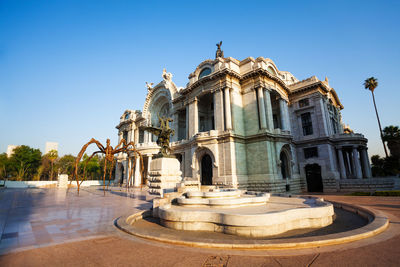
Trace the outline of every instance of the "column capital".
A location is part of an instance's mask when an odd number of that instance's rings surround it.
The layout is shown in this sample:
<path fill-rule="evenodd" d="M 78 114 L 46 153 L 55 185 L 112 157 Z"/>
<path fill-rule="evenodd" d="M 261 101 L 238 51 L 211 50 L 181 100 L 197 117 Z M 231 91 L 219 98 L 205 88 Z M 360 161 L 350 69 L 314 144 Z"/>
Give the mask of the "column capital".
<path fill-rule="evenodd" d="M 231 91 L 233 90 L 233 88 L 228 86 L 224 86 L 222 88 L 224 91 L 228 91 L 226 90 Z"/>
<path fill-rule="evenodd" d="M 213 94 L 217 92 L 221 92 L 219 91 L 223 90 L 219 87 L 211 89 L 211 93 Z"/>
<path fill-rule="evenodd" d="M 187 102 L 188 105 L 192 104 L 193 102 L 197 102 L 198 100 L 198 98 L 196 97 L 189 99 Z"/>
<path fill-rule="evenodd" d="M 285 99 L 281 97 L 282 98 L 279 98 L 280 103 L 281 102 L 285 102 L 287 104 L 290 102 Z"/>

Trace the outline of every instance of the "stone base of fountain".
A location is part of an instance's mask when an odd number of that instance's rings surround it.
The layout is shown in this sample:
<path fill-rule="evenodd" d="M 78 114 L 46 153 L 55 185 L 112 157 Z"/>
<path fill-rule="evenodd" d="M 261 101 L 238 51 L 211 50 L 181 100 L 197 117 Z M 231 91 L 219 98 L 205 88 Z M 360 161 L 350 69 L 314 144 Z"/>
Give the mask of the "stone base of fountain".
<path fill-rule="evenodd" d="M 239 197 L 259 199 L 254 204 L 233 207 L 226 204 L 226 200 L 235 200 L 239 191 L 235 190 L 214 190 L 214 192 L 196 192 L 186 193 L 182 199 L 181 187 L 177 192 L 165 194 L 164 198 L 157 198 L 153 200 L 153 210 L 146 210 L 131 215 L 118 217 L 115 222 L 115 226 L 127 233 L 146 239 L 168 243 L 193 247 L 232 249 L 291 249 L 314 248 L 354 242 L 377 235 L 389 227 L 388 217 L 384 214 L 368 208 L 342 203 L 328 203 L 319 198 L 309 197 L 271 196 L 262 193 L 242 192 Z M 223 200 L 223 205 L 212 205 L 213 200 Z"/>
<path fill-rule="evenodd" d="M 223 232 L 229 234 L 252 237 L 265 237 L 280 234 L 290 230 L 306 228 L 319 228 L 332 224 L 334 213 L 333 205 L 318 198 L 296 198 L 272 197 L 267 193 L 262 193 L 246 192 L 235 189 L 216 190 L 211 192 L 199 192 L 201 191 L 188 192 L 183 196 L 177 198 L 174 202 L 158 206 L 157 212 L 153 212 L 153 216 L 158 217 L 162 226 L 178 230 Z"/>

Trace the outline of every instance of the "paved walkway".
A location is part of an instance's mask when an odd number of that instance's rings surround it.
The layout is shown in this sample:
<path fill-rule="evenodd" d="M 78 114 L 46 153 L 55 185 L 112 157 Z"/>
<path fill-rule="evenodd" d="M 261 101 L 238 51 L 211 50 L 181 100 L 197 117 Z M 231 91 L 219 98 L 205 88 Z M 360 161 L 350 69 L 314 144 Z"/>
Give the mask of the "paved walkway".
<path fill-rule="evenodd" d="M 137 190 L 127 193 L 126 189 L 113 188 L 113 192 L 107 191 L 104 197 L 101 187 L 93 187 L 89 188 L 82 188 L 78 197 L 76 189 L 0 189 L 0 255 L 9 252 L 28 247 L 39 247 L 73 240 L 106 235 L 114 233 L 113 221 L 116 217 L 127 214 L 131 214 L 151 207 L 150 201 L 146 201 L 146 195 Z"/>
<path fill-rule="evenodd" d="M 0 245 L 2 253 L 8 253 L 0 257 L 0 266 L 198 266 L 394 266 L 400 266 L 400 198 L 390 197 L 359 197 L 324 195 L 325 199 L 357 204 L 380 210 L 388 214 L 391 221 L 388 231 L 372 238 L 343 245 L 299 250 L 277 250 L 273 251 L 257 250 L 219 250 L 184 247 L 154 242 L 134 237 L 121 232 L 113 227 L 113 219 L 123 214 L 127 214 L 150 207 L 150 203 L 143 192 L 133 191 L 127 195 L 124 191 L 107 192 L 105 198 L 100 190 L 91 188 L 82 192 L 78 198 L 75 191 L 66 191 L 54 189 L 28 189 L 24 190 L 0 189 L 0 228 L 2 232 Z"/>

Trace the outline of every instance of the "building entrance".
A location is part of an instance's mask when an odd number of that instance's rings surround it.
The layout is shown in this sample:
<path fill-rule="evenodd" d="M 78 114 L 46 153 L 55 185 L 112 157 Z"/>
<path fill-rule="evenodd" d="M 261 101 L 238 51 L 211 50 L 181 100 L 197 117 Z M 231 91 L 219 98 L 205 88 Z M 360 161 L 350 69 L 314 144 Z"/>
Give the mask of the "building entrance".
<path fill-rule="evenodd" d="M 307 188 L 308 192 L 323 192 L 323 186 L 321 174 L 321 169 L 320 165 L 316 164 L 309 164 L 305 166 L 305 170 L 307 183 Z"/>
<path fill-rule="evenodd" d="M 289 165 L 288 159 L 285 153 L 283 151 L 280 153 L 281 169 L 281 174 L 283 179 L 290 178 L 290 174 Z"/>
<path fill-rule="evenodd" d="M 124 174 L 124 168 L 123 164 L 120 164 L 120 170 L 121 176 L 119 177 L 121 177 L 119 182 L 121 186 L 123 184 L 124 180 L 124 176 L 125 172 Z"/>
<path fill-rule="evenodd" d="M 203 156 L 201 160 L 201 185 L 212 185 L 212 175 L 213 177 L 212 170 L 212 160 L 210 156 L 206 154 L 206 155 Z"/>

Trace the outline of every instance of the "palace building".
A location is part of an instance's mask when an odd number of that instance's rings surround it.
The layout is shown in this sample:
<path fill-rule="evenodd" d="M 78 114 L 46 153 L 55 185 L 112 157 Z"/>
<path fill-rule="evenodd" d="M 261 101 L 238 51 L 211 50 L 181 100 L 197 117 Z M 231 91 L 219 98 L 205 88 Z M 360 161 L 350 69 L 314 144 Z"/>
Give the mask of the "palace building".
<path fill-rule="evenodd" d="M 142 178 L 137 163 L 131 179 L 128 178 L 131 161 L 126 160 L 130 155 L 120 154 L 117 159 L 116 172 L 116 181 L 121 184 L 132 180 L 135 187 L 145 184 L 152 157 L 159 152 L 155 136 L 141 130 L 140 126 L 158 126 L 158 116 L 168 116 L 174 120 L 169 126 L 176 131 L 171 140 L 171 152 L 181 162 L 182 182 L 235 187 L 250 190 L 275 192 L 326 191 L 338 191 L 341 180 L 371 178 L 371 171 L 367 150 L 367 140 L 363 135 L 347 130 L 343 125 L 341 115 L 343 107 L 335 90 L 330 86 L 327 78 L 323 81 L 313 77 L 300 81 L 290 72 L 279 70 L 277 66 L 271 59 L 260 57 L 255 59 L 250 57 L 240 61 L 230 57 L 224 57 L 219 44 L 215 59 L 202 61 L 189 76 L 186 87 L 177 87 L 172 80 L 172 75 L 164 69 L 161 82 L 154 86 L 147 84 L 148 91 L 142 110 L 126 110 L 121 117 L 118 126 L 119 138 L 134 142 L 138 150 L 143 155 L 145 172 Z"/>

